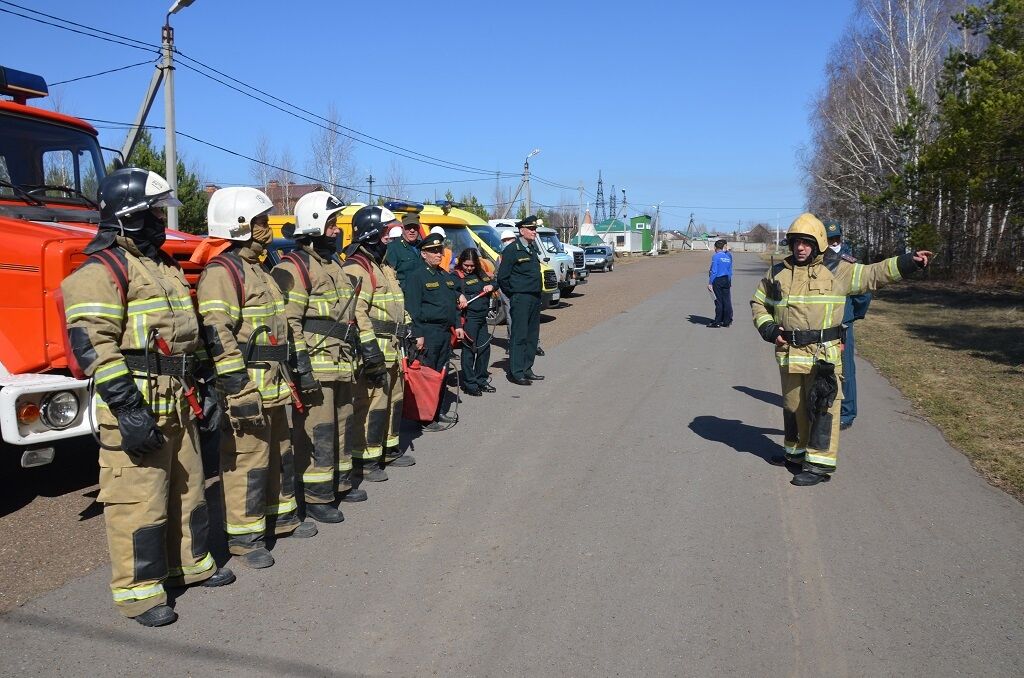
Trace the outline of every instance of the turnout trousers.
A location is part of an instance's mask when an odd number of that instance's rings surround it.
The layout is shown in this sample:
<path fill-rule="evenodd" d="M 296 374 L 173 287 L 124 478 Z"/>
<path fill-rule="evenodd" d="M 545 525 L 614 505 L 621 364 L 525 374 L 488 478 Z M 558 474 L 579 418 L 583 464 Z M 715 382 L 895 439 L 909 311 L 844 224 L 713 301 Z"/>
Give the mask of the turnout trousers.
<path fill-rule="evenodd" d="M 180 586 L 206 580 L 217 570 L 208 548 L 209 513 L 204 494 L 204 477 L 197 430 L 186 402 L 181 398 L 170 412 L 157 417 L 158 426 L 166 438 L 165 444 L 156 452 L 130 456 L 119 449 L 101 449 L 99 455 L 100 472 L 98 501 L 104 504 L 105 525 L 111 564 L 111 589 L 115 606 L 125 616 L 134 617 L 168 601 L 164 585 Z M 99 434 L 103 447 L 120 447 L 121 440 L 116 419 L 104 406 L 96 409 Z"/>
<path fill-rule="evenodd" d="M 461 349 L 461 380 L 465 386 L 473 386 L 480 388 L 488 384 L 488 368 L 490 360 L 491 342 L 491 337 L 486 317 L 477 317 L 467 316 L 465 324 L 463 328 L 472 343 L 464 343 Z"/>
<path fill-rule="evenodd" d="M 222 431 L 221 456 L 221 476 L 224 498 L 225 524 L 229 553 L 241 555 L 266 546 L 264 537 L 269 530 L 278 535 L 289 534 L 300 524 L 295 496 L 294 461 L 285 403 L 264 407 L 264 424 L 261 428 L 248 426 L 239 431 L 233 431 L 228 423 Z"/>
<path fill-rule="evenodd" d="M 510 343 L 509 372 L 514 378 L 525 379 L 527 372 L 532 370 L 539 340 L 540 310 L 540 294 L 527 294 L 522 293 L 512 295 L 510 305 Z"/>
<path fill-rule="evenodd" d="M 301 480 L 305 502 L 311 504 L 326 504 L 334 500 L 337 487 L 335 473 L 344 474 L 352 471 L 352 462 L 350 430 L 353 418 L 353 382 L 337 380 L 331 381 L 324 380 L 320 392 L 303 395 L 305 412 L 292 411 L 292 436 L 295 459 L 295 477 Z"/>
<path fill-rule="evenodd" d="M 353 386 L 353 422 L 350 430 L 352 444 L 351 451 L 352 457 L 364 461 L 382 458 L 384 447 L 397 447 L 399 443 L 399 430 L 402 417 L 404 386 L 401 364 L 397 362 L 387 368 L 387 384 L 380 388 L 371 387 L 364 378 L 360 378 Z"/>
<path fill-rule="evenodd" d="M 837 365 L 836 370 L 840 391 L 827 413 L 819 415 L 813 423 L 809 419 L 806 405 L 808 392 L 814 381 L 816 368 L 809 374 L 789 373 L 784 366 L 781 371 L 783 406 L 785 455 L 787 460 L 803 464 L 803 470 L 821 474 L 832 474 L 836 469 L 839 440 L 840 413 L 843 385 L 841 367 Z"/>

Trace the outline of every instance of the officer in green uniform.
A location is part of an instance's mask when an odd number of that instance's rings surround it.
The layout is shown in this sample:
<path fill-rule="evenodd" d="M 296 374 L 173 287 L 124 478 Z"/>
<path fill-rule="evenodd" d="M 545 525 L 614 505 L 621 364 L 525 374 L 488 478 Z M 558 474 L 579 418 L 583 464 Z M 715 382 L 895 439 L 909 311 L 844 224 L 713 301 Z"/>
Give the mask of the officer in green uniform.
<path fill-rule="evenodd" d="M 423 265 L 409 274 L 405 282 L 405 307 L 412 321 L 412 336 L 415 340 L 422 364 L 439 371 L 446 367 L 452 352 L 451 337 L 453 329 L 460 340 L 466 337 L 460 323 L 458 307 L 460 296 L 456 279 L 439 266 L 444 250 L 444 237 L 438 233 L 432 233 L 423 240 L 420 247 Z M 454 423 L 454 419 L 441 412 L 444 399 L 442 394 L 434 421 L 425 426 L 425 430 L 443 430 L 446 424 Z"/>
<path fill-rule="evenodd" d="M 531 215 L 516 224 L 520 236 L 503 250 L 497 277 L 500 290 L 510 298 L 510 351 L 508 380 L 519 385 L 530 385 L 531 381 L 544 379 L 542 375 L 535 374 L 532 370 L 539 340 L 540 309 L 542 286 L 540 263 L 540 251 L 535 243 L 537 236 L 537 217 Z"/>
<path fill-rule="evenodd" d="M 410 273 L 423 267 L 423 262 L 419 250 L 420 222 L 418 214 L 406 214 L 402 220 L 402 236 L 391 240 L 387 247 L 385 259 L 395 271 L 397 278 L 404 291 L 406 280 Z"/>

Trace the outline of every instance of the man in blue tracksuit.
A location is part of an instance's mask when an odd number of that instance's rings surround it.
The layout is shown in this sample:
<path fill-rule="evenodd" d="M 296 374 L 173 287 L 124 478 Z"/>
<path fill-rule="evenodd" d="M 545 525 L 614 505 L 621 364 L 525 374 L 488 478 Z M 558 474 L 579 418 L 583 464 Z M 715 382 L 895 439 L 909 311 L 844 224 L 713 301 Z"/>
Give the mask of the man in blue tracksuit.
<path fill-rule="evenodd" d="M 857 404 L 854 332 L 854 322 L 865 317 L 871 298 L 871 293 L 846 297 L 843 322 L 846 327 L 846 338 L 843 348 L 842 358 L 843 372 L 843 396 L 840 417 L 840 427 L 845 430 L 851 426 L 857 415 Z M 840 258 L 852 263 L 858 262 L 851 252 L 849 245 L 843 242 L 841 225 L 833 220 L 825 223 L 825 225 L 830 250 L 825 253 L 825 264 L 832 258 Z"/>
<path fill-rule="evenodd" d="M 731 326 L 733 318 L 733 310 L 731 300 L 732 256 L 727 250 L 727 240 L 720 239 L 715 242 L 715 252 L 711 260 L 709 275 L 708 289 L 713 292 L 715 299 L 715 320 L 706 327 L 714 328 Z"/>

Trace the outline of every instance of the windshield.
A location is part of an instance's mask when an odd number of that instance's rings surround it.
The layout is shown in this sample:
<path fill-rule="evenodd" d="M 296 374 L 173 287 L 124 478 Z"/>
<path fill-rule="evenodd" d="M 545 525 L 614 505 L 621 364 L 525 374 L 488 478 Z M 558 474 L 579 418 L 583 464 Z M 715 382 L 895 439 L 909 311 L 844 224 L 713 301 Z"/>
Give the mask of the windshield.
<path fill-rule="evenodd" d="M 605 255 L 606 251 L 603 247 L 587 247 L 585 250 L 586 254 L 597 255 Z"/>
<path fill-rule="evenodd" d="M 485 242 L 495 253 L 499 254 L 503 251 L 504 247 L 501 242 L 499 234 L 496 228 L 488 225 L 475 225 L 470 227 L 475 235 Z"/>
<path fill-rule="evenodd" d="M 560 253 L 564 251 L 556 234 L 539 234 L 539 238 L 544 244 L 548 252 L 558 252 Z"/>
<path fill-rule="evenodd" d="M 89 133 L 51 121 L 33 119 L 15 115 L 4 114 L 0 119 L 0 182 L 0 199 L 24 199 L 25 194 L 42 201 L 72 204 L 88 204 L 96 199 L 99 178 L 104 175 L 102 156 L 96 139 Z M 70 190 L 58 190 L 59 186 Z"/>

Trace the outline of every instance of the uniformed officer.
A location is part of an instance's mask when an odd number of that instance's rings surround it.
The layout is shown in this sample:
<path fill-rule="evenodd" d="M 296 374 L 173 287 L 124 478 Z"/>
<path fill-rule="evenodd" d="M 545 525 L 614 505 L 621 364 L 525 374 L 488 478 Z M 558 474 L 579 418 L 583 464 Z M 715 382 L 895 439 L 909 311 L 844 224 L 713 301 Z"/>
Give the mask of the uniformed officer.
<path fill-rule="evenodd" d="M 496 281 L 482 268 L 480 253 L 474 248 L 466 248 L 458 257 L 456 271 L 461 295 L 460 306 L 465 322 L 463 328 L 466 335 L 461 352 L 461 381 L 466 394 L 477 397 L 484 392 L 495 392 L 495 388 L 489 384 L 488 371 L 491 337 L 487 322 L 487 316 L 490 305 L 491 294 L 496 288 Z"/>
<path fill-rule="evenodd" d="M 355 311 L 359 335 L 359 348 L 362 364 L 354 391 L 352 438 L 353 474 L 355 478 L 375 482 L 388 480 L 383 465 L 410 466 L 416 462 L 399 447 L 399 432 L 403 407 L 404 386 L 400 362 L 400 342 L 407 336 L 409 319 L 404 307 L 404 296 L 393 268 L 385 263 L 384 257 L 390 240 L 388 232 L 397 219 L 389 209 L 378 206 L 366 206 L 355 212 L 352 221 L 354 242 L 346 251 L 348 255 L 343 266 L 344 271 L 353 278 L 358 289 Z"/>
<path fill-rule="evenodd" d="M 440 264 L 444 251 L 444 237 L 439 233 L 432 233 L 422 240 L 420 248 L 424 265 L 409 274 L 405 286 L 405 306 L 411 321 L 411 335 L 415 340 L 421 363 L 437 371 L 445 369 L 452 352 L 452 331 L 461 340 L 465 335 L 458 312 L 459 294 L 455 277 L 440 268 Z M 456 421 L 443 412 L 444 386 L 433 421 L 424 426 L 424 430 L 433 431 L 442 430 Z"/>
<path fill-rule="evenodd" d="M 409 273 L 422 267 L 423 263 L 419 252 L 421 223 L 418 214 L 412 213 L 402 217 L 401 231 L 401 238 L 391 238 L 386 251 L 386 261 L 394 270 L 399 283 L 403 285 Z"/>
<path fill-rule="evenodd" d="M 186 393 L 204 371 L 205 352 L 187 281 L 175 261 L 160 250 L 165 237 L 165 225 L 157 209 L 179 204 L 167 182 L 158 174 L 139 168 L 123 168 L 104 177 L 99 184 L 100 220 L 98 233 L 86 248 L 87 261 L 61 284 L 72 356 L 87 376 L 94 378 L 97 399 L 95 403 L 100 445 L 99 502 L 103 503 L 111 567 L 111 589 L 115 607 L 144 626 L 162 626 L 174 622 L 178 616 L 168 605 L 164 586 L 198 584 L 209 587 L 230 584 L 235 578 L 229 569 L 218 569 L 208 547 L 209 514 L 204 495 L 204 480 L 197 427 L 198 406 Z M 215 427 L 220 413 L 207 407 L 202 422 Z"/>
<path fill-rule="evenodd" d="M 284 294 L 286 314 L 294 344 L 294 371 L 304 407 L 292 413 L 292 438 L 296 464 L 295 475 L 302 484 L 306 516 L 324 524 L 344 521 L 343 513 L 334 505 L 337 492 L 342 501 L 355 502 L 367 499 L 366 492 L 351 485 L 351 438 L 348 434 L 352 418 L 352 388 L 356 363 L 354 347 L 357 341 L 354 282 L 343 270 L 338 254 L 339 234 L 337 215 L 345 205 L 327 191 L 315 191 L 302 196 L 296 203 L 293 236 L 299 249 L 285 255 L 271 273 Z"/>
<path fill-rule="evenodd" d="M 840 429 L 844 430 L 850 427 L 857 415 L 856 369 L 855 357 L 854 321 L 865 318 L 871 299 L 871 294 L 847 296 L 842 323 L 846 326 L 846 339 L 843 345 L 843 394 L 840 419 Z M 849 245 L 843 242 L 843 233 L 840 223 L 828 220 L 825 224 L 829 244 L 829 248 L 825 255 L 826 266 L 839 257 L 850 263 L 857 263 L 857 259 L 853 257 Z"/>
<path fill-rule="evenodd" d="M 197 286 L 197 298 L 208 345 L 212 354 L 231 429 L 221 436 L 221 473 L 229 551 L 250 567 L 265 568 L 275 564 L 264 537 L 268 531 L 281 536 L 310 537 L 318 533 L 314 523 L 299 520 L 295 496 L 294 463 L 286 408 L 293 399 L 286 368 L 289 357 L 288 327 L 284 298 L 276 282 L 261 265 L 260 258 L 273 237 L 267 218 L 273 204 L 263 192 L 249 187 L 219 188 L 211 197 L 208 206 L 209 235 L 228 248 L 208 261 Z"/>
<path fill-rule="evenodd" d="M 774 344 L 782 382 L 785 449 L 784 462 L 802 465 L 802 471 L 793 476 L 793 485 L 808 486 L 824 481 L 835 471 L 839 441 L 840 381 L 842 377 L 841 343 L 843 335 L 841 320 L 846 298 L 852 294 L 861 294 L 900 280 L 927 264 L 933 253 L 924 250 L 890 258 L 872 265 L 863 265 L 837 259 L 831 267 L 822 258 L 827 244 L 824 224 L 812 214 L 804 213 L 794 221 L 786 234 L 792 255 L 772 267 L 761 281 L 751 301 L 754 325 L 764 340 Z"/>
<path fill-rule="evenodd" d="M 509 332 L 510 353 L 508 379 L 513 383 L 525 386 L 536 380 L 543 380 L 543 376 L 535 374 L 532 369 L 539 340 L 540 308 L 542 285 L 540 262 L 541 255 L 536 243 L 537 216 L 531 215 L 516 223 L 520 236 L 503 250 L 497 277 L 500 288 L 510 299 L 509 320 L 511 324 Z"/>

